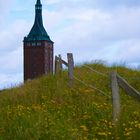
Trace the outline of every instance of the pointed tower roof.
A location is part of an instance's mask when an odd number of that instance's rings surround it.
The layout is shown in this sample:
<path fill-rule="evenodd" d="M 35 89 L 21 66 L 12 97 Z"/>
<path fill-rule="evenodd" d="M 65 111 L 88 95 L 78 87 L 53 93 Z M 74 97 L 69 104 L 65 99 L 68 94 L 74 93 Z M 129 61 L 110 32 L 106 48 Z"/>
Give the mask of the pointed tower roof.
<path fill-rule="evenodd" d="M 37 0 L 35 7 L 35 19 L 34 24 L 32 28 L 27 37 L 24 38 L 24 41 L 36 41 L 40 40 L 44 41 L 45 40 L 51 42 L 52 42 L 43 25 L 42 14 L 42 5 L 40 0 Z"/>
<path fill-rule="evenodd" d="M 41 5 L 41 4 L 40 0 L 37 0 L 36 4 Z"/>

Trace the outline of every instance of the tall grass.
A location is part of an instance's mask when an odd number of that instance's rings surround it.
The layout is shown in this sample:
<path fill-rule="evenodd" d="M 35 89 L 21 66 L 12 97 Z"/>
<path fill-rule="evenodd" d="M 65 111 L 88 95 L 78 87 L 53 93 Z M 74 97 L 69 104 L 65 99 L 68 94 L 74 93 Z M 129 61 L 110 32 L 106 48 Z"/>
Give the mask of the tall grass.
<path fill-rule="evenodd" d="M 25 84 L 18 87 L 7 90 L 0 93 L 0 140 L 114 140 L 122 140 L 126 139 L 139 140 L 140 136 L 140 103 L 136 101 L 132 98 L 127 95 L 124 91 L 120 89 L 121 101 L 121 112 L 120 121 L 117 126 L 112 123 L 112 100 L 105 96 L 104 96 L 94 89 L 84 85 L 75 80 L 74 85 L 71 89 L 67 83 L 67 73 L 65 70 L 60 78 L 60 76 L 44 76 L 38 79 L 31 81 L 25 83 Z M 76 77 L 88 84 L 92 85 L 98 88 L 103 91 L 108 95 L 111 96 L 110 84 L 109 75 L 110 71 L 115 70 L 123 77 L 127 79 L 128 82 L 138 90 L 140 91 L 140 79 L 137 78 L 140 77 L 140 72 L 131 70 L 127 68 L 121 67 L 113 67 L 109 68 L 101 64 L 95 63 L 97 64 L 87 64 L 94 69 L 107 74 L 109 77 L 104 77 L 97 74 L 87 69 L 83 66 L 76 67 L 74 71 Z"/>

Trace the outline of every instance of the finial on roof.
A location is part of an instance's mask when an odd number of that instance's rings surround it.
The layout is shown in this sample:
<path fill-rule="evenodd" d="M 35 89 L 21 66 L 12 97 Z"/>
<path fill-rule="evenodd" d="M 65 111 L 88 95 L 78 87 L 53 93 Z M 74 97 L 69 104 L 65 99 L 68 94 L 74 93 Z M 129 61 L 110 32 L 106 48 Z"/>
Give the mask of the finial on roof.
<path fill-rule="evenodd" d="M 37 0 L 36 4 L 39 5 L 41 5 L 41 1 L 39 0 Z"/>
<path fill-rule="evenodd" d="M 45 40 L 51 42 L 52 42 L 50 39 L 50 38 L 45 29 L 43 25 L 42 14 L 42 7 L 41 0 L 37 0 L 35 7 L 35 19 L 34 24 L 31 30 L 28 35 L 24 40 L 25 41 L 30 41 L 41 40 Z"/>

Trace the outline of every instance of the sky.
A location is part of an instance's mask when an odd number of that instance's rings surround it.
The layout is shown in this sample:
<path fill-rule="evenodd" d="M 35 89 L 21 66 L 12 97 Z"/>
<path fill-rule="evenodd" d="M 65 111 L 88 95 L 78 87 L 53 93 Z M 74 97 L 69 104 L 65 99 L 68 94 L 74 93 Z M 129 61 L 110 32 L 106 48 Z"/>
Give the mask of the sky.
<path fill-rule="evenodd" d="M 109 64 L 124 64 L 135 68 L 140 67 L 140 0 L 41 0 L 43 7 L 43 22 L 46 30 L 50 37 L 54 42 L 55 55 L 61 54 L 62 58 L 66 59 L 66 54 L 70 52 L 74 54 L 74 60 L 76 64 L 81 63 L 87 62 L 91 62 L 97 60 L 101 60 L 106 62 Z M 0 45 L 0 89 L 10 87 L 23 82 L 23 38 L 27 36 L 34 22 L 35 6 L 36 0 L 7 0 L 6 2 L 1 0 L 0 3 Z"/>

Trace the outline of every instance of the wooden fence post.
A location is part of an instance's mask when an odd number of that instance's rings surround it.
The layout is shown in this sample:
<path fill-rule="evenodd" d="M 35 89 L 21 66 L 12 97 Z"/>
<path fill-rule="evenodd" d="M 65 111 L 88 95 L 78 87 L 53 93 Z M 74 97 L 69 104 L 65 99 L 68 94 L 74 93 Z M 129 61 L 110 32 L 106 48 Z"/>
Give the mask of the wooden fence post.
<path fill-rule="evenodd" d="M 57 56 L 55 56 L 55 75 L 57 72 Z"/>
<path fill-rule="evenodd" d="M 55 56 L 55 74 L 60 74 L 62 70 L 61 67 L 62 69 L 62 61 L 60 59 L 62 58 Z"/>
<path fill-rule="evenodd" d="M 59 55 L 59 72 L 61 76 L 62 72 L 62 68 L 63 70 L 62 62 L 62 58 L 60 54 Z"/>
<path fill-rule="evenodd" d="M 120 110 L 120 102 L 119 89 L 117 79 L 117 72 L 111 72 L 111 84 L 112 92 L 113 106 L 113 122 L 115 123 L 119 120 Z"/>
<path fill-rule="evenodd" d="M 69 86 L 72 86 L 73 85 L 74 73 L 74 65 L 73 54 L 71 53 L 67 53 L 68 63 L 68 72 L 69 82 Z"/>

